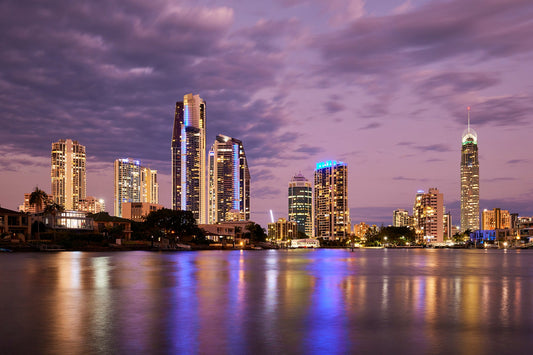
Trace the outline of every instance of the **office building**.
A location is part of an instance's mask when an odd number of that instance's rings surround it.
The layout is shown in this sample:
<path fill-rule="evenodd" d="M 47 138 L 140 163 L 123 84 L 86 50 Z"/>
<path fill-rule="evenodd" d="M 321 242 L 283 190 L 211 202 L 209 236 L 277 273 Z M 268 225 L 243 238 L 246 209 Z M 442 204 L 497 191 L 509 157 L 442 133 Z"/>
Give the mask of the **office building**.
<path fill-rule="evenodd" d="M 485 209 L 482 213 L 482 230 L 508 229 L 511 229 L 511 215 L 508 210 L 502 210 L 498 208 L 494 208 L 496 209 L 490 210 Z"/>
<path fill-rule="evenodd" d="M 300 173 L 299 173 L 293 177 L 289 183 L 288 192 L 288 217 L 290 221 L 295 221 L 298 226 L 298 232 L 303 233 L 309 237 L 312 237 L 312 184 Z"/>
<path fill-rule="evenodd" d="M 86 198 L 86 147 L 70 139 L 64 140 L 62 139 L 57 142 L 52 143 L 51 164 L 51 193 L 53 197 L 53 202 L 63 206 L 65 210 L 78 210 L 79 206 L 79 201 Z"/>
<path fill-rule="evenodd" d="M 117 159 L 114 164 L 114 216 L 123 217 L 122 212 L 122 204 L 128 202 L 142 202 L 158 204 L 158 193 L 157 170 L 152 170 L 149 168 L 141 166 L 141 161 L 128 158 L 126 159 Z"/>
<path fill-rule="evenodd" d="M 334 239 L 345 239 L 350 233 L 350 222 L 348 200 L 348 171 L 347 164 L 339 161 L 326 161 L 317 163 L 314 175 L 314 222 L 315 237 L 319 238 Z"/>
<path fill-rule="evenodd" d="M 468 123 L 467 128 L 462 135 L 461 164 L 460 168 L 461 178 L 461 230 L 465 231 L 468 229 L 472 231 L 479 229 L 479 170 L 478 147 L 478 141 L 477 134 L 470 126 L 470 106 L 468 109 Z"/>
<path fill-rule="evenodd" d="M 250 220 L 250 175 L 243 145 L 240 140 L 223 135 L 218 135 L 209 152 L 208 166 L 209 168 L 208 177 L 208 220 L 209 224 L 228 221 L 245 220 Z"/>
<path fill-rule="evenodd" d="M 430 188 L 427 194 L 420 190 L 417 193 L 413 210 L 413 215 L 415 223 L 415 231 L 419 240 L 426 242 L 442 243 L 444 234 L 444 215 L 443 194 L 436 188 Z"/>
<path fill-rule="evenodd" d="M 176 103 L 171 147 L 172 161 L 172 206 L 174 210 L 184 210 L 191 211 L 198 223 L 206 224 L 207 220 L 206 175 L 206 142 L 205 138 L 206 120 L 206 102 L 198 96 L 200 95 L 186 94 L 182 100 Z"/>

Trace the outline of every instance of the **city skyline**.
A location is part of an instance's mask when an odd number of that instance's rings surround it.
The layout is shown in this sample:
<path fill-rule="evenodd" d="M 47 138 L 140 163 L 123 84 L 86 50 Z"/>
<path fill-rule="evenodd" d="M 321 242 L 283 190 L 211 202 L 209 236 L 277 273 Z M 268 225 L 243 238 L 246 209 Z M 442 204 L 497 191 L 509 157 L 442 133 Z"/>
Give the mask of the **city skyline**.
<path fill-rule="evenodd" d="M 87 147 L 87 191 L 96 198 L 104 198 L 109 211 L 113 200 L 113 160 L 133 155 L 158 171 L 161 205 L 171 208 L 171 173 L 168 144 L 171 135 L 175 102 L 188 92 L 198 94 L 209 103 L 207 142 L 212 142 L 220 132 L 241 139 L 245 145 L 253 183 L 251 191 L 252 220 L 266 226 L 271 208 L 276 218 L 287 217 L 287 180 L 300 170 L 304 176 L 311 176 L 316 162 L 339 158 L 350 166 L 350 211 L 352 223 L 391 224 L 391 212 L 399 208 L 410 209 L 413 194 L 422 187 L 435 186 L 443 193 L 447 210 L 452 212 L 454 225 L 459 224 L 460 200 L 460 135 L 465 125 L 465 107 L 471 106 L 471 120 L 480 138 L 480 210 L 498 208 L 523 215 L 533 215 L 533 171 L 531 167 L 533 88 L 527 79 L 533 51 L 531 15 L 533 4 L 523 1 L 384 1 L 368 2 L 358 1 L 308 2 L 279 0 L 271 4 L 242 4 L 231 0 L 215 4 L 202 0 L 192 7 L 186 3 L 161 1 L 146 4 L 124 1 L 122 6 L 97 1 L 82 8 L 80 4 L 52 0 L 46 4 L 19 2 L 6 4 L 2 14 L 3 54 L 1 59 L 3 96 L 0 100 L 5 128 L 0 132 L 1 207 L 16 209 L 25 194 L 37 185 L 51 194 L 49 144 L 65 137 L 77 140 Z M 111 15 L 102 18 L 102 10 Z"/>

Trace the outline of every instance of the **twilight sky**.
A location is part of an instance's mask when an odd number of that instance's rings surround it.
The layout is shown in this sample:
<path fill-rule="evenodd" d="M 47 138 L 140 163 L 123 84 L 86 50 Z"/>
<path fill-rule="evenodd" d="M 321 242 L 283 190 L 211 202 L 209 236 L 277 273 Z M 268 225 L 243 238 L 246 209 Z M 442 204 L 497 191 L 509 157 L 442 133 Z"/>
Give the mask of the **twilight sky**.
<path fill-rule="evenodd" d="M 391 223 L 393 208 L 412 208 L 416 190 L 436 187 L 444 193 L 445 205 L 459 225 L 459 173 L 461 132 L 466 128 L 466 106 L 472 106 L 471 121 L 479 136 L 481 208 L 503 208 L 524 215 L 533 215 L 533 68 L 533 2 L 529 0 L 460 0 L 438 1 L 414 0 L 331 0 L 215 1 L 131 0 L 51 1 L 5 0 L 0 3 L 0 205 L 15 210 L 36 185 L 50 193 L 50 148 L 54 140 L 71 138 L 86 146 L 88 195 L 105 199 L 108 212 L 113 210 L 113 160 L 128 157 L 140 159 L 144 165 L 159 170 L 160 202 L 170 208 L 170 146 L 175 102 L 191 91 L 207 101 L 207 147 L 211 145 L 219 132 L 243 140 L 252 176 L 252 219 L 266 227 L 269 208 L 277 218 L 287 216 L 287 183 L 299 170 L 311 181 L 316 162 L 341 159 L 349 165 L 349 202 L 352 222 Z"/>

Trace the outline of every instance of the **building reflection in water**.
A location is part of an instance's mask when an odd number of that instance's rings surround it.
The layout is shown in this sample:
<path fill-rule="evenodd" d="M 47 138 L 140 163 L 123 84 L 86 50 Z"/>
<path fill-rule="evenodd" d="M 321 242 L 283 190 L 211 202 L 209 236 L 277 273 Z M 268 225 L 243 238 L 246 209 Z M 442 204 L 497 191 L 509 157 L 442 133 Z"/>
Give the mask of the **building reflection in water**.
<path fill-rule="evenodd" d="M 533 254 L 522 251 L 436 250 L 363 250 L 352 252 L 341 250 L 280 250 L 276 251 L 212 251 L 185 253 L 93 253 L 19 254 L 0 259 L 2 302 L 13 306 L 0 308 L 1 320 L 17 318 L 18 322 L 3 323 L 4 351 L 8 353 L 246 353 L 456 353 L 460 354 L 519 353 L 533 345 L 533 272 L 530 266 Z"/>

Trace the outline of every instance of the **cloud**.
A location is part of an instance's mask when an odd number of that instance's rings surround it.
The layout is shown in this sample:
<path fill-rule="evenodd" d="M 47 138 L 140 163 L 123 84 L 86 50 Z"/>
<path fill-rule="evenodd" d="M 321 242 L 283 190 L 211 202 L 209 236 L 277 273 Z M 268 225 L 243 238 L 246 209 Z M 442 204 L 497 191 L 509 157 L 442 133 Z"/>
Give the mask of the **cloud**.
<path fill-rule="evenodd" d="M 516 164 L 521 164 L 528 163 L 529 161 L 525 159 L 514 159 L 507 161 L 506 164 L 511 164 L 509 165 Z"/>
<path fill-rule="evenodd" d="M 472 61 L 490 58 L 500 58 L 533 51 L 533 39 L 527 35 L 533 32 L 533 25 L 530 20 L 533 12 L 533 3 L 522 0 L 478 0 L 466 2 L 457 0 L 444 2 L 431 2 L 417 8 L 410 12 L 379 17 L 367 17 L 359 19 L 340 31 L 326 34 L 317 39 L 315 44 L 328 64 L 329 71 L 356 73 L 374 73 L 386 72 L 406 66 L 423 65 L 459 56 L 468 56 Z"/>
<path fill-rule="evenodd" d="M 347 108 L 346 107 L 342 102 L 334 100 L 329 100 L 324 103 L 324 108 L 326 112 L 332 114 L 340 112 L 345 110 Z"/>
<path fill-rule="evenodd" d="M 372 123 L 371 123 L 367 125 L 360 128 L 360 130 L 364 130 L 373 129 L 379 128 L 381 125 L 380 123 L 374 122 Z"/>
<path fill-rule="evenodd" d="M 397 181 L 417 181 L 424 182 L 428 180 L 429 179 L 423 178 L 412 178 L 401 176 L 396 176 L 392 178 L 392 180 Z"/>
<path fill-rule="evenodd" d="M 413 142 L 400 142 L 395 145 L 399 146 L 402 146 L 411 148 L 419 151 L 440 152 L 446 152 L 451 151 L 450 147 L 448 145 L 444 144 L 419 145 L 418 145 Z"/>

